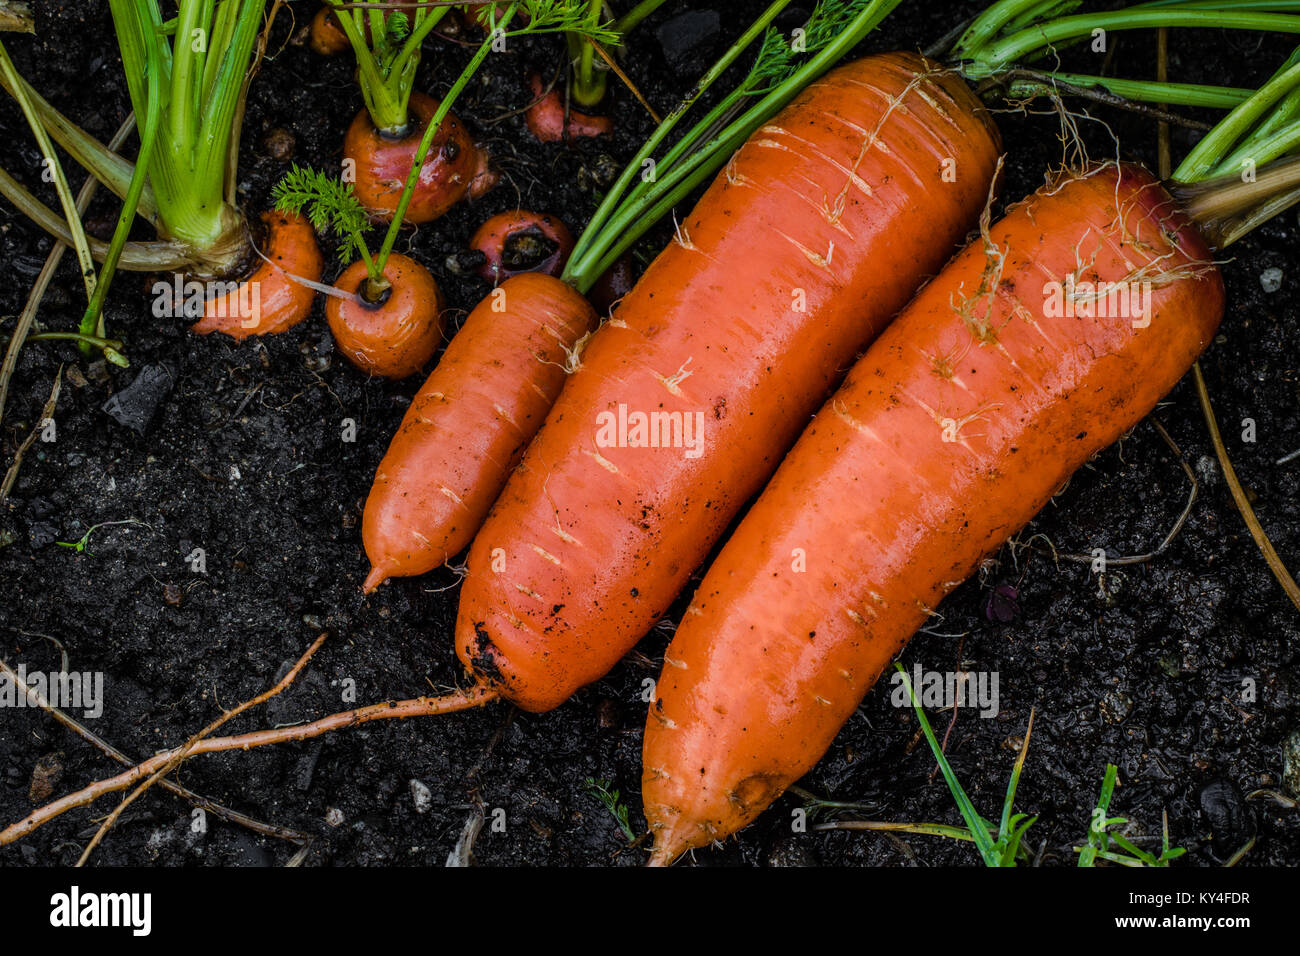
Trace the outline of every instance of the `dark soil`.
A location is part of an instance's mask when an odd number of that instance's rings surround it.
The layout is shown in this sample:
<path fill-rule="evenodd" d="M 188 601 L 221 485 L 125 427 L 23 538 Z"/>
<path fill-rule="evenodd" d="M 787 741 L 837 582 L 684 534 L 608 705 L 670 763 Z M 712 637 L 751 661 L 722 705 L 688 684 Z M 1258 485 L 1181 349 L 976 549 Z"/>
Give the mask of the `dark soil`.
<path fill-rule="evenodd" d="M 150 315 L 146 277 L 121 275 L 107 315 L 111 332 L 126 339 L 130 370 L 86 363 L 71 346 L 35 342 L 24 349 L 0 436 L 6 468 L 63 369 L 56 442 L 34 444 L 11 498 L 0 507 L 1 653 L 14 666 L 54 671 L 65 648 L 72 670 L 104 672 L 106 709 L 91 729 L 135 757 L 177 744 L 226 709 L 268 687 L 322 630 L 331 637 L 289 693 L 227 729 L 289 723 L 341 709 L 351 687 L 359 703 L 412 696 L 464 680 L 450 641 L 458 594 L 451 571 L 395 582 L 366 599 L 358 518 L 373 473 L 418 383 L 368 380 L 336 353 L 320 312 L 287 334 L 240 345 Z M 1200 793 L 1209 783 L 1228 781 L 1243 793 L 1280 786 L 1282 741 L 1300 727 L 1300 626 L 1233 506 L 1188 378 L 1156 413 L 1199 475 L 1202 492 L 1180 537 L 1154 561 L 1097 575 L 1039 551 L 1005 549 L 943 604 L 942 619 L 905 649 L 905 665 L 998 672 L 1001 710 L 994 720 L 958 711 L 947 745 L 952 764 L 979 809 L 994 817 L 1032 707 L 1036 723 L 1016 805 L 1039 817 L 1026 842 L 1044 864 L 1072 865 L 1108 762 L 1118 764 L 1122 784 L 1112 807 L 1141 839 L 1156 836 L 1165 810 L 1173 843 L 1190 848 L 1180 865 L 1210 865 L 1258 831 L 1243 865 L 1300 864 L 1300 814 L 1265 798 L 1246 802 L 1243 826 L 1221 824 L 1216 850 Z M 190 787 L 231 808 L 312 834 L 308 864 L 442 864 L 475 804 L 489 813 L 474 850 L 479 863 L 635 865 L 643 861 L 584 783 L 588 777 L 612 781 L 640 830 L 641 681 L 656 674 L 671 627 L 662 627 L 606 677 L 551 714 L 512 713 L 504 706 L 413 723 L 381 722 L 300 744 L 194 759 L 177 776 Z M 1202 361 L 1233 461 L 1278 552 L 1300 567 L 1300 463 L 1273 464 L 1300 444 L 1300 266 L 1294 209 L 1238 245 L 1224 270 L 1231 302 L 1219 337 Z M 612 82 L 619 133 L 607 141 L 539 146 L 512 112 L 527 102 L 525 68 L 555 69 L 562 44 L 547 39 L 491 57 L 456 111 L 491 148 L 507 179 L 493 194 L 414 233 L 400 248 L 431 266 L 456 310 L 471 308 L 487 286 L 448 274 L 443 263 L 487 216 L 519 204 L 557 214 L 578 231 L 608 178 L 651 127 L 640 105 Z M 1187 478 L 1155 428 L 1147 422 L 1080 472 L 1022 537 L 1066 551 L 1137 555 L 1156 546 L 1184 506 Z M 286 167 L 264 141 L 275 130 L 292 132 L 296 161 L 333 169 L 346 126 L 361 105 L 347 60 L 322 60 L 298 42 L 284 15 L 249 101 L 241 164 L 243 201 L 256 212 Z M 814 793 L 867 803 L 873 820 L 961 822 L 910 711 L 893 707 L 882 682 L 803 785 Z M 40 35 L 5 38 L 20 70 L 56 105 L 107 139 L 128 110 L 106 4 L 37 1 Z M 284 864 L 298 847 L 217 820 L 195 833 L 189 805 L 157 789 L 129 810 L 94 857 L 99 864 Z M 931 837 L 792 832 L 790 795 L 734 840 L 694 857 L 697 864 L 975 864 L 970 845 Z M 0 824 L 16 821 L 45 799 L 118 771 L 115 763 L 35 709 L 0 712 Z M 1172 76 L 1248 87 L 1262 81 L 1290 50 L 1286 41 L 1200 30 L 1173 38 Z M 1009 157 L 1004 196 L 1023 196 L 1062 158 L 1055 116 L 1000 115 Z M 655 28 L 697 3 L 671 2 L 629 39 L 628 72 L 661 112 L 677 99 L 700 64 L 669 68 Z M 0 315 L 10 329 L 51 243 L 4 204 L 0 208 L 0 256 L 12 281 L 0 287 Z M 115 799 L 77 810 L 0 853 L 0 865 L 71 863 Z M 927 44 L 979 4 L 906 4 L 867 45 L 872 51 Z M 0 163 L 53 203 L 21 116 L 7 98 L 0 105 Z M 104 403 L 144 374 L 156 374 L 167 395 L 141 435 L 106 414 Z M 1151 119 L 1094 107 L 1120 140 L 1122 155 L 1153 163 L 1156 131 Z M 39 315 L 45 329 L 73 328 L 83 296 L 73 267 L 65 264 Z M 444 92 L 468 54 L 453 42 L 431 40 L 417 88 Z M 1131 76 L 1154 75 L 1153 36 L 1111 37 L 1111 65 Z M 716 4 L 722 29 L 702 54 L 712 55 L 762 4 Z M 1098 123 L 1081 124 L 1093 156 L 1115 155 L 1110 133 Z M 997 584 L 1018 590 L 997 624 L 985 611 Z M 1219 819 L 1242 817 L 1232 788 L 1215 787 Z M 1282 289 L 1265 294 L 1258 276 L 1269 266 L 1284 270 Z M 61 545 L 103 522 L 82 553 Z M 1096 67 L 1096 56 L 1078 47 L 1066 62 Z M 432 800 L 417 811 L 412 782 L 426 785 Z M 192 572 L 185 559 L 201 547 L 207 572 Z M 302 26 L 316 9 L 306 0 L 292 5 Z M 1175 157 L 1196 134 L 1174 130 Z M 114 206 L 101 198 L 91 218 L 108 219 Z M 1245 418 L 1254 420 L 1257 442 L 1241 441 Z M 931 711 L 941 734 L 951 715 Z"/>

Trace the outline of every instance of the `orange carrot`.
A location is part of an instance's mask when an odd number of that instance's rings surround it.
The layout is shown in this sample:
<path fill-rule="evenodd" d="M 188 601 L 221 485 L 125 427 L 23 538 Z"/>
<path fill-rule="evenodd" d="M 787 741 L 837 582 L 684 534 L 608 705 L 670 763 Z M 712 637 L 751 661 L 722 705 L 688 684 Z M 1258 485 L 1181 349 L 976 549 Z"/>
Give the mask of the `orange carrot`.
<path fill-rule="evenodd" d="M 378 218 L 392 219 L 427 125 L 438 109 L 439 101 L 415 91 L 410 97 L 409 108 L 413 121 L 407 134 L 399 138 L 389 137 L 378 131 L 365 108 L 358 113 L 345 135 L 343 159 L 353 167 L 355 196 Z M 403 221 L 418 224 L 435 220 L 463 198 L 478 198 L 495 184 L 497 176 L 488 169 L 486 153 L 476 145 L 465 128 L 453 114 L 448 113 L 436 130 Z"/>
<path fill-rule="evenodd" d="M 363 512 L 362 536 L 373 567 L 363 587 L 370 592 L 388 577 L 422 574 L 446 562 L 469 544 L 508 476 L 542 422 L 564 383 L 567 356 L 595 323 L 595 313 L 585 299 L 568 284 L 540 273 L 525 273 L 508 279 L 471 312 L 408 410 L 378 470 Z"/>
<path fill-rule="evenodd" d="M 587 347 L 542 430 L 527 451 L 471 548 L 457 625 L 457 651 L 466 666 L 518 706 L 533 711 L 549 710 L 604 673 L 653 625 L 748 497 L 757 490 L 847 365 L 961 239 L 985 201 L 998 154 L 997 132 L 961 79 L 911 53 L 869 57 L 833 71 L 807 88 L 739 150 L 662 253 Z M 653 442 L 643 424 L 662 431 Z"/>
<path fill-rule="evenodd" d="M 547 91 L 541 77 L 534 73 L 529 75 L 529 84 L 534 100 L 525 112 L 525 122 L 531 133 L 541 142 L 556 142 L 567 139 L 589 138 L 609 134 L 613 128 L 613 122 L 609 117 L 586 113 L 567 106 L 559 90 L 554 88 Z"/>
<path fill-rule="evenodd" d="M 282 332 L 304 320 L 310 313 L 316 291 L 296 280 L 320 281 L 324 265 L 311 224 L 301 216 L 268 211 L 260 217 L 267 230 L 262 259 L 252 274 L 235 288 L 208 301 L 202 318 L 190 328 L 197 333 L 223 332 L 239 341 L 250 336 Z"/>
<path fill-rule="evenodd" d="M 1225 305 L 1222 281 L 1199 232 L 1151 174 L 1138 167 L 1109 165 L 1049 183 L 956 256 L 871 347 L 810 425 L 706 574 L 668 650 L 645 732 L 643 798 L 655 839 L 652 863 L 662 864 L 742 828 L 816 763 L 884 668 L 944 597 L 1035 515 L 1076 468 L 1139 422 L 1184 374 L 1215 333 Z"/>
<path fill-rule="evenodd" d="M 483 223 L 470 239 L 469 247 L 483 255 L 483 261 L 477 270 L 483 279 L 494 284 L 512 275 L 534 271 L 560 275 L 574 246 L 573 236 L 565 224 L 554 216 L 517 209 L 497 214 Z"/>
<path fill-rule="evenodd" d="M 377 302 L 369 303 L 362 294 L 352 298 L 328 297 L 324 309 L 337 346 L 353 364 L 368 373 L 394 379 L 404 378 L 422 369 L 436 351 L 442 340 L 444 300 L 435 279 L 424 266 L 403 255 L 391 254 L 382 271 L 388 285 Z M 357 261 L 347 268 L 335 283 L 335 288 L 353 295 L 363 288 L 369 275 L 366 262 Z"/>

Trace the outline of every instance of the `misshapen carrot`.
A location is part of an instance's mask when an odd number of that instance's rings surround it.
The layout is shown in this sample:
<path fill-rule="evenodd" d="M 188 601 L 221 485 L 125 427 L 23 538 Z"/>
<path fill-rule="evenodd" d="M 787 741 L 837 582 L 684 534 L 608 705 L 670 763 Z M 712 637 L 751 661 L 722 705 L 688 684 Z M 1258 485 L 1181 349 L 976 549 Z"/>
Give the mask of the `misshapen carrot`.
<path fill-rule="evenodd" d="M 540 273 L 526 273 L 508 279 L 472 311 L 409 408 L 378 470 L 363 512 L 362 530 L 365 547 L 373 566 L 364 588 L 370 592 L 388 577 L 417 575 L 445 563 L 469 544 L 513 468 L 544 419 L 564 383 L 569 352 L 596 323 L 595 311 L 577 291 L 562 281 Z"/>
<path fill-rule="evenodd" d="M 319 282 L 324 265 L 312 226 L 304 217 L 272 211 L 263 214 L 261 218 L 267 230 L 263 258 L 252 274 L 234 289 L 208 301 L 202 318 L 190 328 L 197 333 L 223 332 L 239 341 L 250 336 L 283 332 L 305 319 L 310 314 L 316 291 L 296 279 Z"/>
<path fill-rule="evenodd" d="M 509 482 L 471 549 L 457 625 L 457 651 L 465 665 L 524 710 L 548 710 L 605 673 L 652 626 L 747 498 L 758 489 L 857 351 L 901 307 L 925 275 L 936 269 L 973 222 L 985 200 L 998 152 L 997 133 L 964 83 L 914 54 L 872 56 L 833 71 L 807 89 L 742 147 L 679 229 L 678 240 L 660 255 L 588 346 L 545 425 Z M 641 447 L 622 424 L 654 414 L 677 432 L 676 447 Z M 945 182 L 946 162 L 957 174 Z"/>
<path fill-rule="evenodd" d="M 816 763 L 881 672 L 947 593 L 1034 516 L 1076 468 L 1139 422 L 1176 383 L 1211 340 L 1224 309 L 1223 284 L 1201 235 L 1152 176 L 1140 167 L 1110 165 L 1047 185 L 958 255 L 870 348 L 805 432 L 706 574 L 669 648 L 644 736 L 643 797 L 655 840 L 652 863 L 663 864 L 744 826 Z M 1137 316 L 1144 291 L 1150 294 L 1149 312 Z"/>

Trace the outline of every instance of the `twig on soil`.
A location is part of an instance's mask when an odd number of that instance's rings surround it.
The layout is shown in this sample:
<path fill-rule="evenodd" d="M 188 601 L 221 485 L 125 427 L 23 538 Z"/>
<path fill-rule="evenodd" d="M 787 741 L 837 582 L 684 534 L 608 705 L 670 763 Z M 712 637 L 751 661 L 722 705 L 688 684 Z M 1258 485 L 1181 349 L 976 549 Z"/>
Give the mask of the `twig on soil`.
<path fill-rule="evenodd" d="M 586 40 L 607 65 L 633 94 L 646 110 L 656 125 L 660 125 L 663 121 L 646 99 L 638 88 L 604 48 L 601 44 L 589 37 Z"/>
<path fill-rule="evenodd" d="M 6 500 L 16 482 L 23 458 L 43 429 L 43 423 L 53 417 L 61 389 L 63 366 L 61 363 L 55 376 L 50 394 L 41 412 L 41 416 L 34 424 L 30 433 L 16 451 L 13 461 L 0 485 L 0 501 Z"/>
<path fill-rule="evenodd" d="M 311 835 L 286 827 L 265 823 L 226 807 L 207 797 L 197 793 L 169 778 L 159 780 L 159 785 L 190 803 L 194 807 L 219 818 L 267 836 L 302 843 L 310 842 Z M 119 763 L 131 768 L 137 762 L 94 733 L 70 715 L 49 703 L 47 699 L 36 690 L 29 686 L 0 658 L 0 672 L 8 676 L 17 690 L 63 725 Z M 67 670 L 67 654 L 63 650 L 63 671 Z"/>
<path fill-rule="evenodd" d="M 1275 577 L 1294 605 L 1300 610 L 1300 589 L 1280 558 L 1259 521 L 1238 479 L 1221 437 L 1201 368 L 1198 361 L 1193 367 L 1196 388 L 1205 420 L 1215 452 L 1236 505 L 1251 534 Z"/>
<path fill-rule="evenodd" d="M 129 805 L 145 793 L 154 784 L 177 768 L 200 741 L 243 712 L 279 694 L 293 683 L 299 673 L 325 641 L 327 634 L 321 634 L 284 677 L 271 688 L 226 712 L 192 737 L 180 748 L 174 750 L 162 766 L 140 785 L 118 805 L 104 822 L 83 852 L 76 864 L 79 868 L 84 865 L 95 848 L 99 844 Z"/>
<path fill-rule="evenodd" d="M 145 778 L 174 769 L 174 763 L 202 754 L 239 750 L 308 739 L 375 720 L 439 715 L 481 706 L 497 698 L 499 692 L 483 684 L 475 684 L 470 688 L 435 697 L 422 697 L 399 701 L 388 701 L 334 714 L 306 724 L 281 727 L 225 737 L 205 737 L 214 727 L 208 728 L 181 747 L 161 752 L 116 777 L 101 780 L 35 810 L 22 820 L 0 831 L 0 846 L 10 844 L 71 809 L 90 804 L 102 796 L 125 789 Z M 219 726 L 234 715 L 282 691 L 321 644 L 323 634 L 288 674 L 275 687 L 223 717 L 213 726 Z"/>

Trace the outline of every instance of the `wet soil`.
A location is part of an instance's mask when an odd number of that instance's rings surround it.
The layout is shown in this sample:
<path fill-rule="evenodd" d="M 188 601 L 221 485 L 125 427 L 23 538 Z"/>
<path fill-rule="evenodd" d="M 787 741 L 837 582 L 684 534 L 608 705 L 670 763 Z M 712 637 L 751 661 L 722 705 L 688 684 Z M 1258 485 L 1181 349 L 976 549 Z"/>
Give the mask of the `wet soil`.
<path fill-rule="evenodd" d="M 55 671 L 65 650 L 71 669 L 104 674 L 104 714 L 86 724 L 136 758 L 180 743 L 220 712 L 268 687 L 322 630 L 330 639 L 288 693 L 229 729 L 291 723 L 360 703 L 412 696 L 463 681 L 450 641 L 458 591 L 451 571 L 392 583 L 367 599 L 358 518 L 374 470 L 418 383 L 369 380 L 336 353 L 320 311 L 290 333 L 240 345 L 151 315 L 146 276 L 121 275 L 110 300 L 108 327 L 127 342 L 131 369 L 103 368 L 65 345 L 34 343 L 24 348 L 0 434 L 6 468 L 63 370 L 55 441 L 34 444 L 0 519 L 0 654 L 14 666 Z M 1038 817 L 1025 842 L 1043 864 L 1072 866 L 1108 762 L 1118 765 L 1122 784 L 1111 807 L 1148 846 L 1167 810 L 1171 842 L 1190 849 L 1179 865 L 1213 865 L 1256 832 L 1243 866 L 1300 864 L 1300 812 L 1238 794 L 1281 787 L 1283 739 L 1300 728 L 1300 620 L 1263 562 L 1228 494 L 1188 378 L 1156 412 L 1199 477 L 1201 493 L 1178 539 L 1153 561 L 1097 575 L 1046 550 L 1139 554 L 1155 547 L 1183 509 L 1188 480 L 1150 421 L 1081 470 L 1020 539 L 952 595 L 900 658 L 909 667 L 997 672 L 999 714 L 931 712 L 957 774 L 984 815 L 994 817 L 1032 708 L 1036 722 L 1016 805 Z M 638 831 L 642 682 L 657 675 L 671 620 L 601 680 L 549 715 L 515 714 L 504 706 L 418 722 L 379 722 L 308 742 L 193 760 L 177 777 L 224 806 L 312 835 L 308 865 L 441 864 L 476 806 L 488 820 L 473 849 L 481 865 L 637 865 L 643 860 L 584 781 L 602 778 L 619 790 Z M 1231 302 L 1219 337 L 1202 360 L 1232 459 L 1279 554 L 1300 566 L 1300 462 L 1274 464 L 1299 445 L 1300 226 L 1294 209 L 1234 247 L 1224 270 Z M 563 44 L 551 39 L 524 43 L 489 59 L 456 111 L 492 151 L 506 181 L 487 197 L 407 236 L 398 248 L 429 265 L 461 315 L 486 292 L 483 282 L 450 274 L 443 265 L 488 215 L 519 205 L 557 214 L 578 231 L 607 181 L 651 127 L 643 108 L 612 81 L 617 134 L 604 140 L 542 146 L 531 139 L 516 111 L 527 102 L 526 69 L 555 70 Z M 334 169 L 345 128 L 361 105 L 348 62 L 312 55 L 285 15 L 274 29 L 270 58 L 252 88 L 241 155 L 240 201 L 259 211 L 285 167 L 282 130 L 292 134 L 295 161 Z M 910 711 L 894 707 L 883 682 L 870 695 L 803 786 L 818 795 L 865 804 L 872 820 L 961 822 Z M 56 105 L 106 139 L 128 111 L 106 3 L 37 2 L 39 36 L 5 38 L 20 70 Z M 693 857 L 697 865 L 976 864 L 971 846 L 934 837 L 792 831 L 797 798 L 788 795 L 738 837 Z M 98 864 L 263 865 L 285 863 L 299 848 L 212 818 L 200 828 L 186 803 L 157 790 L 133 806 L 96 853 Z M 16 821 L 45 799 L 118 771 L 115 763 L 35 709 L 0 710 L 0 824 Z M 1289 51 L 1286 42 L 1200 30 L 1173 40 L 1172 76 L 1248 87 L 1264 79 Z M 1058 120 L 1040 103 L 1038 115 L 1000 114 L 1009 157 L 1004 196 L 1023 196 L 1062 158 Z M 626 70 L 659 111 L 671 107 L 699 66 L 669 67 L 656 29 L 699 3 L 670 2 L 629 38 Z M 9 330 L 51 242 L 0 203 L 0 322 Z M 113 802 L 74 811 L 0 854 L 0 865 L 71 863 Z M 1093 156 L 1123 155 L 1153 164 L 1156 134 L 1152 120 L 1096 106 L 1080 128 Z M 977 7 L 977 3 L 906 4 L 863 50 L 924 47 Z M 54 203 L 19 112 L 0 101 L 0 164 Z M 164 398 L 141 432 L 123 426 L 103 408 L 145 374 Z M 44 329 L 74 328 L 82 292 L 74 269 L 65 263 L 39 314 Z M 443 92 L 469 54 L 453 41 L 431 40 L 417 88 Z M 1153 36 L 1111 37 L 1110 66 L 1133 76 L 1154 75 Z M 762 4 L 718 4 L 720 31 L 697 55 L 717 53 Z M 1066 52 L 1067 65 L 1098 66 L 1087 47 Z M 1281 289 L 1264 292 L 1261 272 L 1281 268 Z M 1174 156 L 1184 154 L 1196 134 L 1174 130 Z M 101 197 L 90 216 L 107 222 L 114 207 Z M 64 546 L 98 525 L 82 551 Z M 315 6 L 291 4 L 303 27 Z M 186 563 L 201 548 L 205 570 Z"/>

